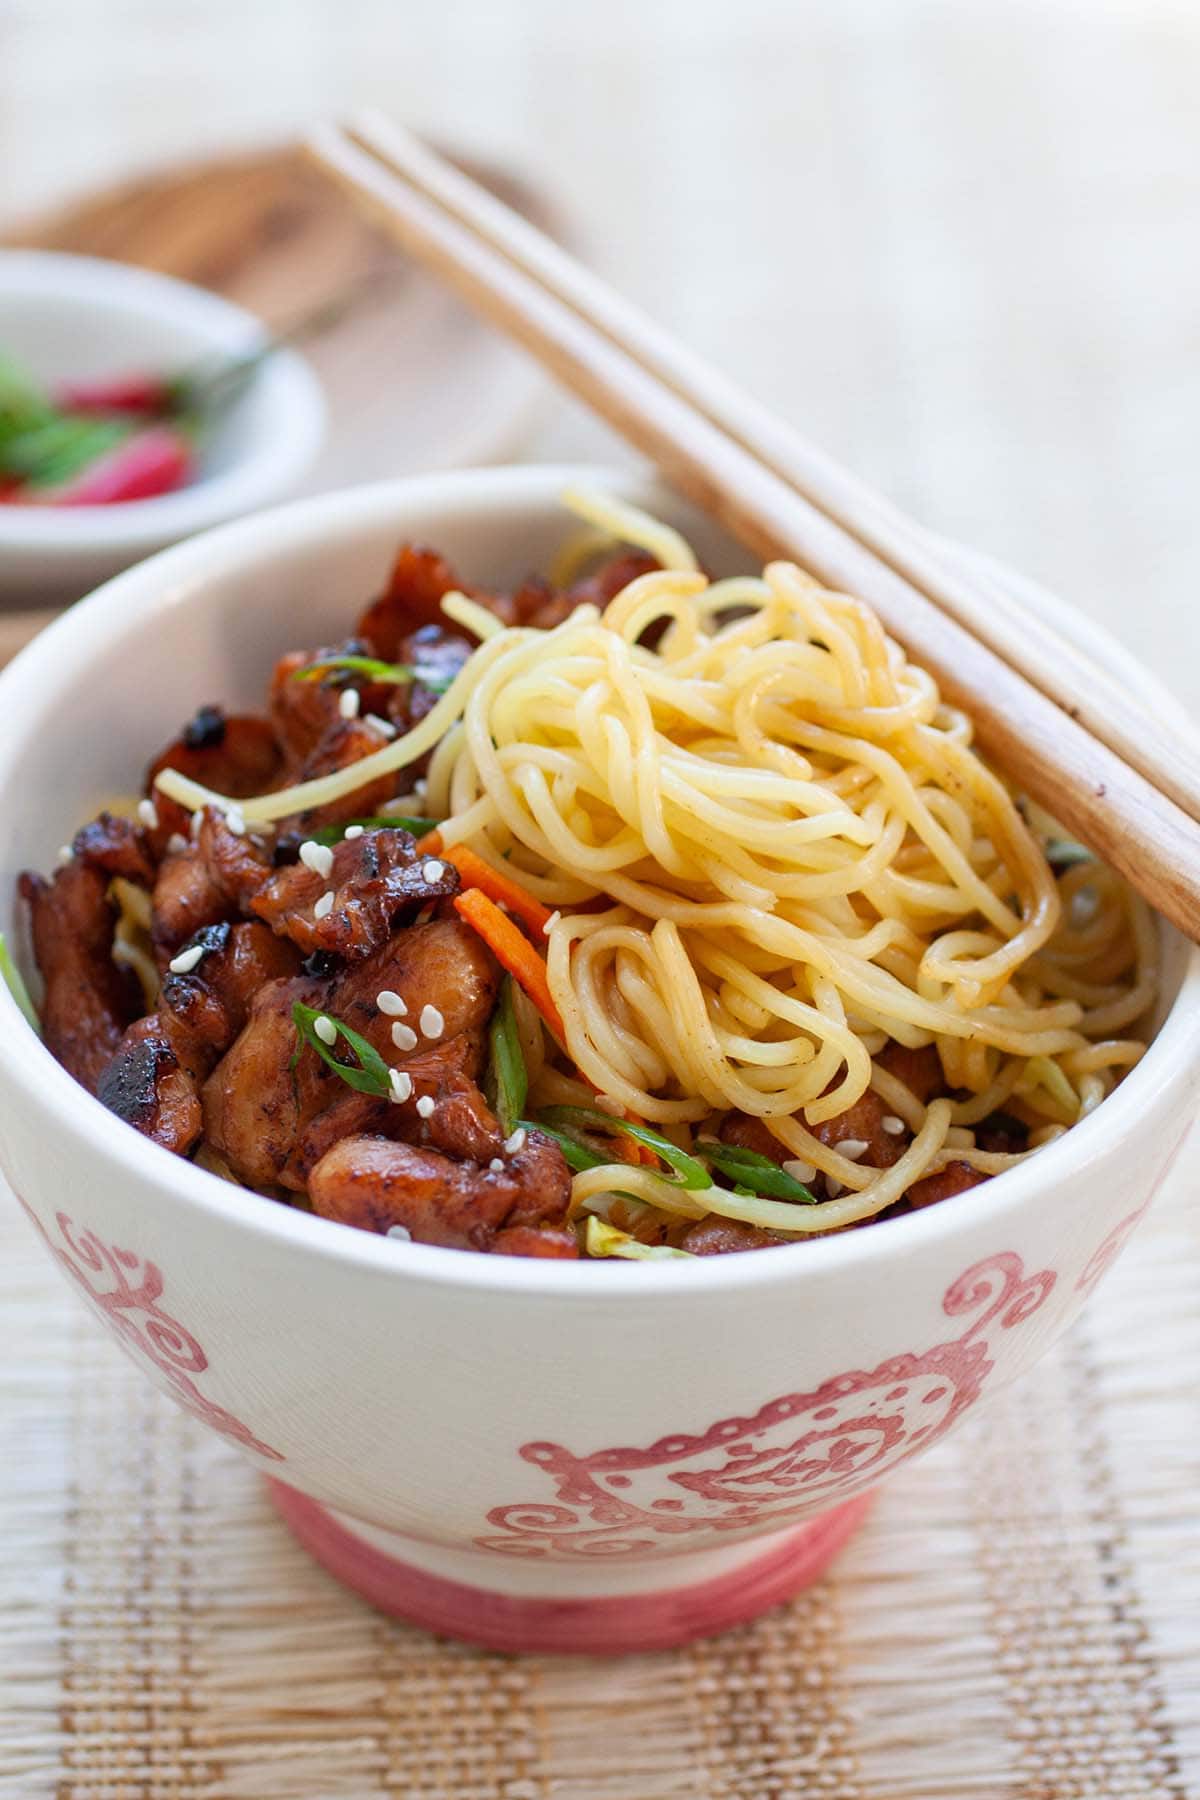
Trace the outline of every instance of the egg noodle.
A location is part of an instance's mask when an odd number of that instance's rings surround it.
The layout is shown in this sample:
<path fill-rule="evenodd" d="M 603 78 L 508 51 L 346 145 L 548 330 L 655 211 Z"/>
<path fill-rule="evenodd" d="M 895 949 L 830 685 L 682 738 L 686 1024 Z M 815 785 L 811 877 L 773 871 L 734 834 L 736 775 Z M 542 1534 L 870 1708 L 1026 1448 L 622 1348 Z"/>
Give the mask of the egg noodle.
<path fill-rule="evenodd" d="M 603 610 L 583 605 L 552 631 L 501 626 L 477 604 L 454 595 L 446 611 L 483 641 L 431 713 L 407 736 L 332 776 L 236 804 L 252 830 L 304 807 L 323 804 L 432 751 L 424 803 L 447 845 L 461 843 L 510 873 L 555 912 L 545 942 L 549 985 L 564 1022 L 567 1052 L 589 1088 L 687 1147 L 715 1114 L 732 1108 L 763 1120 L 790 1157 L 822 1173 L 835 1197 L 812 1206 L 670 1185 L 648 1168 L 608 1165 L 575 1176 L 576 1205 L 603 1211 L 615 1183 L 636 1201 L 693 1219 L 712 1212 L 792 1234 L 833 1230 L 876 1214 L 951 1160 L 992 1175 L 1020 1158 L 976 1147 L 975 1128 L 996 1111 L 1017 1104 L 1035 1150 L 1096 1106 L 1144 1047 L 1131 1030 L 1154 1002 L 1158 938 L 1148 909 L 1116 876 L 1075 848 L 1058 877 L 1045 852 L 1050 823 L 1030 818 L 972 747 L 969 718 L 944 704 L 931 675 L 908 661 L 868 606 L 779 561 L 761 574 L 709 581 L 679 534 L 622 503 L 573 493 L 566 501 L 596 531 L 647 549 L 664 566 L 631 582 Z M 822 1142 L 812 1129 L 844 1112 L 871 1087 L 914 1136 L 898 1163 L 876 1170 Z M 911 1048 L 936 1044 L 947 1092 L 926 1104 L 876 1060 L 890 1040 Z M 535 1104 L 589 1097 L 582 1084 L 557 1067 L 538 1026 L 522 1015 Z M 167 770 L 159 786 L 189 806 L 232 803 Z"/>

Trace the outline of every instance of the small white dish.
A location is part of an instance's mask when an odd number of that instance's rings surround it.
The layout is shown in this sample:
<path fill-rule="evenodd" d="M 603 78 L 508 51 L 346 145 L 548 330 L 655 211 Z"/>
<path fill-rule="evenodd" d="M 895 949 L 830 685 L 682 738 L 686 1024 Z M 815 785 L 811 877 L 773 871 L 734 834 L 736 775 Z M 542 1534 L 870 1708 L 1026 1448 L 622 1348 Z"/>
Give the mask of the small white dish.
<path fill-rule="evenodd" d="M 22 604 L 76 598 L 98 582 L 171 543 L 282 498 L 295 489 L 315 458 L 324 436 L 325 408 L 321 388 L 302 356 L 283 349 L 265 361 L 255 380 L 226 414 L 203 451 L 197 478 L 177 492 L 134 502 L 75 508 L 0 506 L 0 603 Z M 208 292 L 165 276 L 105 260 L 39 251 L 0 251 L 0 354 L 12 359 L 46 383 L 114 376 L 136 370 L 171 373 L 212 357 L 238 357 L 262 342 L 264 328 L 251 314 Z"/>

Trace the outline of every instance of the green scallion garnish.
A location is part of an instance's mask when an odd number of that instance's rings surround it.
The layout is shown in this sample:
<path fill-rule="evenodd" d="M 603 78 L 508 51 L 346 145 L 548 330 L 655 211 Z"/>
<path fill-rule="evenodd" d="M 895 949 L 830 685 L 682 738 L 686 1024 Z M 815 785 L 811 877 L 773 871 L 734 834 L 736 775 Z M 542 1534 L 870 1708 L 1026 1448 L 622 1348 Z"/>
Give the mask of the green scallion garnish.
<path fill-rule="evenodd" d="M 327 1066 L 354 1090 L 383 1098 L 391 1092 L 389 1068 L 384 1060 L 368 1041 L 342 1021 L 320 1010 L 296 1000 L 291 1011 L 298 1036 L 297 1047 L 289 1066 L 294 1069 L 306 1046 L 313 1049 Z M 341 1038 L 357 1058 L 357 1065 L 345 1063 L 334 1056 L 334 1046 L 326 1043 L 316 1030 L 316 1022 L 325 1019 L 335 1031 L 335 1042 Z"/>
<path fill-rule="evenodd" d="M 311 840 L 321 845 L 332 846 L 340 842 L 349 827 L 359 827 L 364 832 L 386 829 L 402 829 L 415 838 L 421 838 L 443 821 L 399 814 L 393 815 L 377 815 L 348 820 L 316 829 L 308 834 Z"/>
<path fill-rule="evenodd" d="M 8 987 L 17 1005 L 34 1031 L 41 1037 L 41 1024 L 24 979 L 12 956 L 4 935 L 0 932 L 0 975 Z"/>
<path fill-rule="evenodd" d="M 699 1153 L 710 1166 L 737 1184 L 735 1190 L 740 1193 L 806 1204 L 819 1204 L 818 1200 L 811 1190 L 768 1157 L 745 1147 L 707 1142 L 698 1147 Z"/>
<path fill-rule="evenodd" d="M 516 1129 L 523 1112 L 528 1091 L 528 1075 L 521 1047 L 513 1003 L 512 977 L 506 974 L 501 987 L 500 996 L 489 1027 L 490 1073 L 497 1115 L 506 1138 Z"/>
<path fill-rule="evenodd" d="M 547 1108 L 544 1117 L 554 1126 L 576 1126 L 588 1131 L 629 1137 L 649 1148 L 674 1171 L 673 1176 L 659 1176 L 689 1190 L 700 1190 L 712 1186 L 709 1171 L 696 1159 L 647 1126 L 621 1119 L 599 1109 L 569 1106 Z"/>

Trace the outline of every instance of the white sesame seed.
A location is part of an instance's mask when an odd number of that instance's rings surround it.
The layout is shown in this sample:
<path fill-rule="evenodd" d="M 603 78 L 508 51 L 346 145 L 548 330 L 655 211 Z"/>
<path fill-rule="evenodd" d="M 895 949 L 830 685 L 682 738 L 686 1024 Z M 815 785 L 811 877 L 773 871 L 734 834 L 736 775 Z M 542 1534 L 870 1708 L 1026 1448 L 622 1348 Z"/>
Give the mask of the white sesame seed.
<path fill-rule="evenodd" d="M 491 1159 L 488 1166 L 490 1171 L 494 1173 L 499 1173 L 504 1171 L 505 1165 L 501 1158 L 498 1157 Z"/>
<path fill-rule="evenodd" d="M 360 706 L 360 695 L 358 689 L 353 687 L 347 687 L 341 693 L 339 699 L 339 711 L 342 717 L 349 720 L 358 717 Z"/>
<path fill-rule="evenodd" d="M 326 880 L 332 871 L 333 863 L 333 854 L 332 849 L 313 840 L 306 840 L 301 845 L 299 851 L 300 862 Z"/>
<path fill-rule="evenodd" d="M 225 823 L 228 830 L 236 836 L 243 836 L 246 832 L 246 823 L 244 815 L 241 809 L 237 807 L 231 807 L 226 810 L 225 817 Z"/>
<path fill-rule="evenodd" d="M 345 840 L 355 840 L 361 837 L 364 833 L 364 827 L 358 824 L 354 824 L 347 827 L 343 834 Z"/>
<path fill-rule="evenodd" d="M 546 921 L 542 929 L 544 935 L 549 935 L 554 927 L 561 919 L 561 911 L 555 910 Z"/>
<path fill-rule="evenodd" d="M 391 1017 L 404 1017 L 407 1013 L 407 1005 L 402 996 L 390 989 L 383 989 L 376 995 L 376 1003 L 381 1013 Z"/>
<path fill-rule="evenodd" d="M 402 1051 L 410 1051 L 416 1048 L 418 1040 L 417 1035 L 409 1026 L 400 1021 L 393 1024 L 391 1034 L 394 1045 Z"/>
<path fill-rule="evenodd" d="M 314 1033 L 327 1045 L 332 1045 L 336 1043 L 338 1034 L 336 1026 L 330 1018 L 323 1015 L 315 1019 L 313 1023 Z"/>
<path fill-rule="evenodd" d="M 427 794 L 428 783 L 426 778 L 418 778 L 414 781 L 412 791 L 417 796 L 422 798 Z"/>
<path fill-rule="evenodd" d="M 428 1004 L 423 1007 L 419 1020 L 419 1028 L 422 1035 L 430 1039 L 437 1039 L 442 1036 L 445 1028 L 445 1022 L 442 1013 L 432 1005 Z"/>
<path fill-rule="evenodd" d="M 508 1154 L 517 1154 L 525 1145 L 527 1134 L 523 1127 L 518 1127 L 505 1141 L 503 1147 Z"/>
<path fill-rule="evenodd" d="M 402 1224 L 394 1224 L 388 1228 L 386 1235 L 390 1240 L 412 1242 L 412 1235 L 409 1229 Z"/>
<path fill-rule="evenodd" d="M 204 944 L 195 944 L 188 947 L 176 955 L 170 962 L 168 966 L 170 971 L 177 974 L 185 974 L 191 972 L 199 963 L 207 952 Z"/>
<path fill-rule="evenodd" d="M 157 830 L 159 823 L 157 810 L 152 799 L 144 798 L 137 805 L 137 815 L 140 822 L 151 830 Z"/>
<path fill-rule="evenodd" d="M 435 1101 L 431 1096 L 425 1095 L 417 1100 L 416 1109 L 420 1117 L 424 1119 L 431 1117 L 435 1109 Z"/>
<path fill-rule="evenodd" d="M 315 920 L 323 920 L 333 908 L 335 896 L 332 889 L 328 889 L 322 894 L 313 907 L 313 915 Z"/>
<path fill-rule="evenodd" d="M 815 1179 L 816 1173 L 815 1165 L 801 1159 L 789 1159 L 784 1162 L 782 1166 L 785 1173 L 801 1183 L 806 1184 L 811 1182 Z"/>
<path fill-rule="evenodd" d="M 895 1115 L 885 1115 L 881 1121 L 881 1128 L 887 1135 L 898 1136 L 903 1134 L 906 1128 L 903 1119 Z"/>
<path fill-rule="evenodd" d="M 65 843 L 58 851 L 55 859 L 58 867 L 65 868 L 74 860 L 74 852 L 72 846 Z"/>
<path fill-rule="evenodd" d="M 166 849 L 169 854 L 176 855 L 186 852 L 189 846 L 186 838 L 180 832 L 173 832 L 168 839 Z"/>
<path fill-rule="evenodd" d="M 851 1161 L 856 1161 L 860 1159 L 869 1147 L 868 1141 L 860 1138 L 848 1138 L 840 1141 L 834 1145 L 834 1152 Z"/>
<path fill-rule="evenodd" d="M 398 1104 L 403 1103 L 411 1098 L 413 1090 L 412 1078 L 407 1072 L 393 1069 L 389 1073 L 390 1094 L 393 1101 Z"/>
<path fill-rule="evenodd" d="M 424 862 L 422 869 L 423 880 L 432 885 L 437 883 L 443 879 L 445 872 L 445 865 L 437 859 L 430 859 Z"/>
<path fill-rule="evenodd" d="M 834 1199 L 840 1196 L 843 1190 L 843 1184 L 839 1181 L 832 1177 L 826 1176 L 826 1184 L 827 1198 Z"/>
<path fill-rule="evenodd" d="M 386 737 L 393 738 L 396 734 L 396 727 L 389 721 L 374 713 L 369 713 L 364 716 L 364 722 L 371 726 Z"/>

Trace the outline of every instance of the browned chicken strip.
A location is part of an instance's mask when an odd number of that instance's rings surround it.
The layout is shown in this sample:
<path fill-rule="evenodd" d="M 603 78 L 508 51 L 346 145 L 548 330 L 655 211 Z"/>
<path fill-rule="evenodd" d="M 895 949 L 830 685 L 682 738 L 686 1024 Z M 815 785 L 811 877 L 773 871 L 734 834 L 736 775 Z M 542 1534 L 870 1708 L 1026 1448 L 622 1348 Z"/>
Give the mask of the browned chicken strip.
<path fill-rule="evenodd" d="M 348 1137 L 333 1146 L 311 1173 L 309 1192 L 313 1209 L 322 1216 L 381 1233 L 402 1225 L 416 1242 L 483 1251 L 496 1249 L 506 1226 L 536 1233 L 555 1227 L 562 1235 L 561 1254 L 577 1254 L 574 1237 L 564 1229 L 570 1194 L 570 1174 L 557 1146 L 534 1132 L 529 1134 L 522 1148 L 497 1167 L 453 1160 L 432 1149 L 370 1136 Z"/>
<path fill-rule="evenodd" d="M 45 1044 L 74 1077 L 93 1093 L 119 1042 L 126 1025 L 137 1010 L 138 997 L 133 979 L 114 965 L 111 955 L 117 914 L 108 898 L 109 879 L 102 871 L 75 860 L 57 872 L 51 883 L 30 872 L 21 877 L 20 892 L 30 906 L 33 952 L 44 983 L 41 1017 Z"/>

